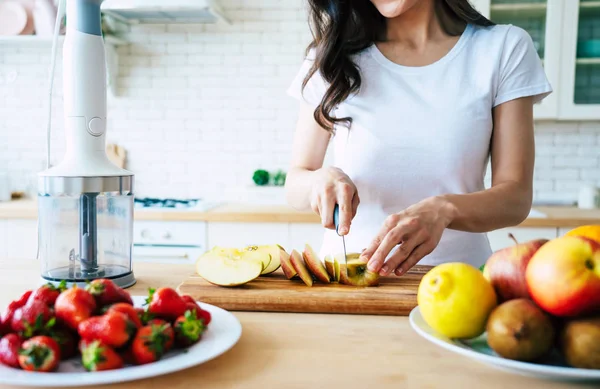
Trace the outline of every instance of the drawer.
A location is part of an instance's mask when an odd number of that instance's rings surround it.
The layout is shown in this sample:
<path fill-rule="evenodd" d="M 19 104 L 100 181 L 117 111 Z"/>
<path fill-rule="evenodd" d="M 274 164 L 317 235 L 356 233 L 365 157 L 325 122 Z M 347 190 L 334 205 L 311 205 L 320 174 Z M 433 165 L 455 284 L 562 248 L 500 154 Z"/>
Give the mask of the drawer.
<path fill-rule="evenodd" d="M 205 222 L 181 222 L 159 221 L 134 221 L 134 235 L 133 239 L 135 244 L 160 245 L 195 245 L 205 247 L 207 238 L 206 234 L 207 228 Z"/>
<path fill-rule="evenodd" d="M 143 262 L 180 264 L 185 263 L 195 263 L 198 258 L 205 252 L 205 249 L 201 247 L 189 246 L 140 246 L 134 245 L 133 250 L 132 261 L 135 263 Z"/>

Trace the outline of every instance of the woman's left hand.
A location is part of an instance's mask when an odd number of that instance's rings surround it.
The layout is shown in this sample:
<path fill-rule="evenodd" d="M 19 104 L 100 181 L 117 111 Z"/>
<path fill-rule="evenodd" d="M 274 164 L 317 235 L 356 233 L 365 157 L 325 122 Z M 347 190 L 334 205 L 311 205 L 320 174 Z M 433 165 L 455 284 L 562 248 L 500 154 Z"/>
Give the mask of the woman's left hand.
<path fill-rule="evenodd" d="M 430 197 L 398 213 L 390 215 L 386 220 L 383 227 L 367 249 L 362 252 L 361 257 L 368 259 L 368 269 L 386 276 L 394 272 L 397 276 L 405 273 L 416 264 L 425 256 L 432 252 L 437 246 L 445 229 L 452 221 L 453 206 L 447 201 L 440 197 Z M 393 248 L 399 244 L 398 250 L 385 261 L 386 258 Z"/>

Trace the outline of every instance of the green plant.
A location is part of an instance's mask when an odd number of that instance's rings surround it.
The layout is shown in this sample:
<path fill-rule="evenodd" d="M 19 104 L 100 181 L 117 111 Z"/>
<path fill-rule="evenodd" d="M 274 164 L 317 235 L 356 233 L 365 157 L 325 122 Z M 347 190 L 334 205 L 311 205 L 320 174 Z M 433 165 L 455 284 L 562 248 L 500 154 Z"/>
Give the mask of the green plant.
<path fill-rule="evenodd" d="M 284 186 L 285 184 L 286 177 L 286 173 L 281 170 L 280 170 L 274 175 L 273 180 L 273 184 L 276 186 Z"/>
<path fill-rule="evenodd" d="M 270 175 L 268 171 L 261 169 L 255 171 L 252 178 L 255 184 L 259 186 L 264 186 L 268 185 L 270 179 Z"/>

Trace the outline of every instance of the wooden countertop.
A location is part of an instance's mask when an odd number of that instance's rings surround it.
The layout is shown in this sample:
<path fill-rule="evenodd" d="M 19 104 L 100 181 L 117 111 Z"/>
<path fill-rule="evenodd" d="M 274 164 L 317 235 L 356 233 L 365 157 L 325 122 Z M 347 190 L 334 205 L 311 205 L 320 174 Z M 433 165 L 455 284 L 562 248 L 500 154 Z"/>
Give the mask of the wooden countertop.
<path fill-rule="evenodd" d="M 573 388 L 573 384 L 542 380 L 500 371 L 437 347 L 417 335 L 410 327 L 406 317 L 343 315 L 263 313 L 236 312 L 235 316 L 242 322 L 243 331 L 241 339 L 233 349 L 212 361 L 180 372 L 144 380 L 111 385 L 112 389 L 127 388 L 226 388 L 230 389 L 297 388 L 426 388 L 430 389 L 475 388 L 497 389 L 506 388 L 550 389 Z M 28 288 L 35 288 L 39 281 L 39 264 L 32 260 L 11 260 L 0 257 L 0 309 L 4 307 Z M 194 270 L 191 265 L 144 264 L 133 266 L 138 282 L 129 291 L 134 295 L 144 295 L 149 286 L 176 286 Z"/>
<path fill-rule="evenodd" d="M 137 220 L 190 221 L 228 222 L 267 223 L 320 223 L 319 217 L 311 212 L 299 212 L 286 205 L 233 204 L 224 204 L 206 211 L 197 211 L 189 210 L 183 211 L 145 210 L 135 209 L 133 217 Z M 573 207 L 534 207 L 534 209 L 543 213 L 547 217 L 530 217 L 518 226 L 525 227 L 574 227 L 587 224 L 600 224 L 600 209 L 584 210 Z M 37 219 L 37 202 L 33 200 L 19 200 L 8 202 L 0 202 L 0 219 Z"/>

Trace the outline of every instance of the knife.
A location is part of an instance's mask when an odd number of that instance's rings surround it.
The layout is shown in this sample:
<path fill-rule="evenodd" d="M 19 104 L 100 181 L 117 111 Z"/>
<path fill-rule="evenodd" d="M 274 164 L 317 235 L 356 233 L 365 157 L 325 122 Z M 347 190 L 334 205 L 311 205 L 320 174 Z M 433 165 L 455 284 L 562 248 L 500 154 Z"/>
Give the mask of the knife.
<path fill-rule="evenodd" d="M 339 206 L 337 203 L 334 208 L 334 215 L 333 215 L 336 232 L 342 239 L 343 246 L 344 262 L 346 271 L 346 275 L 348 274 L 347 259 L 347 255 L 345 241 L 345 237 L 344 235 L 340 235 L 338 231 L 339 227 Z"/>

